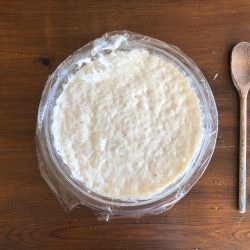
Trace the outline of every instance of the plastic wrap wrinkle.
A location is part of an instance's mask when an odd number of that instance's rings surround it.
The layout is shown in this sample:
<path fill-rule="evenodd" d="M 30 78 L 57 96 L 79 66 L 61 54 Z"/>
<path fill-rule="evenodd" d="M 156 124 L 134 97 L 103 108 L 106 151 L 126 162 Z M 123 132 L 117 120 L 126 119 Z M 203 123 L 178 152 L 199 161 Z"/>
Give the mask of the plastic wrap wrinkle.
<path fill-rule="evenodd" d="M 68 212 L 78 206 L 86 206 L 92 209 L 98 217 L 98 219 L 108 221 L 113 218 L 118 217 L 139 217 L 144 215 L 161 213 L 169 209 L 177 202 L 185 196 L 192 187 L 199 179 L 205 170 L 212 156 L 216 142 L 218 126 L 218 117 L 216 105 L 210 88 L 206 80 L 196 65 L 180 50 L 176 47 L 155 39 L 126 31 L 115 31 L 106 34 L 102 37 L 95 40 L 78 50 L 61 63 L 53 74 L 49 77 L 43 92 L 38 113 L 36 133 L 36 146 L 40 171 L 42 176 L 48 184 L 64 208 Z M 53 137 L 50 133 L 51 119 L 51 115 L 59 92 L 63 90 L 64 86 L 77 71 L 97 58 L 104 67 L 109 68 L 105 55 L 120 50 L 134 49 L 135 48 L 141 48 L 159 54 L 170 61 L 174 58 L 174 64 L 183 69 L 191 80 L 196 93 L 199 97 L 205 126 L 204 139 L 200 151 L 192 162 L 192 167 L 184 174 L 160 193 L 148 199 L 132 201 L 125 201 L 103 197 L 89 190 L 77 181 L 72 179 L 70 171 L 62 162 L 53 148 Z M 97 76 L 101 78 L 98 72 L 88 76 L 90 80 Z"/>

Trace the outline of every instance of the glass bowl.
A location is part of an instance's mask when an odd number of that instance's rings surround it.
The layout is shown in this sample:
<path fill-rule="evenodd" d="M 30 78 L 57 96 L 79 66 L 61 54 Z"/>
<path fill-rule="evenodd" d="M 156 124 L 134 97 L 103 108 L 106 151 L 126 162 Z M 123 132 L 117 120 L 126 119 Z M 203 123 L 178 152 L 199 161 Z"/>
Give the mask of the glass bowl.
<path fill-rule="evenodd" d="M 200 178 L 207 167 L 213 153 L 216 142 L 218 127 L 218 113 L 213 95 L 207 81 L 199 69 L 191 59 L 176 47 L 155 39 L 127 31 L 115 31 L 106 34 L 102 37 L 93 41 L 76 51 L 60 64 L 55 71 L 49 78 L 44 89 L 39 107 L 36 134 L 36 143 L 39 166 L 41 174 L 66 210 L 69 211 L 75 207 L 83 205 L 89 207 L 99 214 L 99 218 L 107 220 L 113 217 L 123 216 L 130 217 L 139 217 L 143 215 L 160 213 L 170 208 L 184 196 Z M 199 150 L 193 157 L 191 165 L 188 170 L 160 192 L 147 199 L 134 201 L 113 199 L 99 195 L 86 187 L 81 183 L 73 178 L 69 169 L 64 163 L 56 151 L 53 142 L 53 136 L 51 131 L 52 113 L 57 99 L 63 89 L 63 85 L 67 83 L 69 77 L 76 72 L 86 63 L 97 58 L 101 55 L 105 55 L 117 50 L 130 50 L 135 48 L 141 48 L 153 53 L 174 64 L 187 78 L 193 90 L 198 98 L 202 117 L 203 136 Z"/>

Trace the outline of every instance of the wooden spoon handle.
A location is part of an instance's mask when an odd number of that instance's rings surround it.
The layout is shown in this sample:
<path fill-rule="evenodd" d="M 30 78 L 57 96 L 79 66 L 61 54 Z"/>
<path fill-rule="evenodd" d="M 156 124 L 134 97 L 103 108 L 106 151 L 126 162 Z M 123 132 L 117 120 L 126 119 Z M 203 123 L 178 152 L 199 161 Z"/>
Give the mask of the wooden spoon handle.
<path fill-rule="evenodd" d="M 247 93 L 240 95 L 240 133 L 239 162 L 239 209 L 240 213 L 245 213 L 246 209 L 246 152 L 247 126 Z"/>

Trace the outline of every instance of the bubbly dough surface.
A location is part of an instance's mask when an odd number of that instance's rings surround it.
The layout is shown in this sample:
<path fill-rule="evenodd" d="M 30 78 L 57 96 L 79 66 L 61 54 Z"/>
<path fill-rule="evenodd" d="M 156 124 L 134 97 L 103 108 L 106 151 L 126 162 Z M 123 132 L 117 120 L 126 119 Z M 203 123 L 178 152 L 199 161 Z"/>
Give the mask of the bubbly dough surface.
<path fill-rule="evenodd" d="M 189 169 L 192 158 L 198 150 L 202 135 L 201 116 L 198 99 L 185 76 L 171 63 L 142 49 L 135 49 L 131 51 L 115 52 L 88 63 L 69 79 L 62 92 L 57 99 L 53 112 L 52 132 L 54 139 L 54 146 L 64 162 L 71 171 L 72 177 L 80 181 L 91 190 L 101 195 L 113 198 L 124 199 L 143 199 L 148 198 L 160 191 Z"/>

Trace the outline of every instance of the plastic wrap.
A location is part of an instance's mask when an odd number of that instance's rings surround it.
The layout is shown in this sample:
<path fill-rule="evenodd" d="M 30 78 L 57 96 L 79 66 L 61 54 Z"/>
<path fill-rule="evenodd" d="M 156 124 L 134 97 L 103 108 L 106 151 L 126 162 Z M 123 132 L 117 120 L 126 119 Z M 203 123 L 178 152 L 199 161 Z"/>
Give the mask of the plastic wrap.
<path fill-rule="evenodd" d="M 78 206 L 86 206 L 90 208 L 97 214 L 99 219 L 104 219 L 107 221 L 114 217 L 139 217 L 143 215 L 161 213 L 170 208 L 186 194 L 198 180 L 205 170 L 212 156 L 216 142 L 218 126 L 218 116 L 215 102 L 209 86 L 206 80 L 201 72 L 191 59 L 176 47 L 155 39 L 126 31 L 115 31 L 106 34 L 102 37 L 91 42 L 78 50 L 71 55 L 63 62 L 58 67 L 55 71 L 49 78 L 44 89 L 39 107 L 36 134 L 36 143 L 39 166 L 41 174 L 67 212 Z M 119 50 L 129 50 L 134 48 L 142 48 L 154 53 L 154 52 L 172 62 L 184 72 L 188 78 L 199 100 L 202 115 L 203 131 L 203 139 L 199 151 L 192 161 L 192 165 L 187 172 L 186 172 L 164 190 L 155 196 L 145 200 L 131 201 L 123 201 L 100 196 L 88 189 L 72 178 L 69 168 L 65 165 L 57 154 L 53 144 L 53 137 L 50 130 L 52 112 L 56 99 L 63 90 L 63 85 L 66 84 L 70 76 L 76 72 L 83 66 L 89 62 L 112 52 Z"/>

